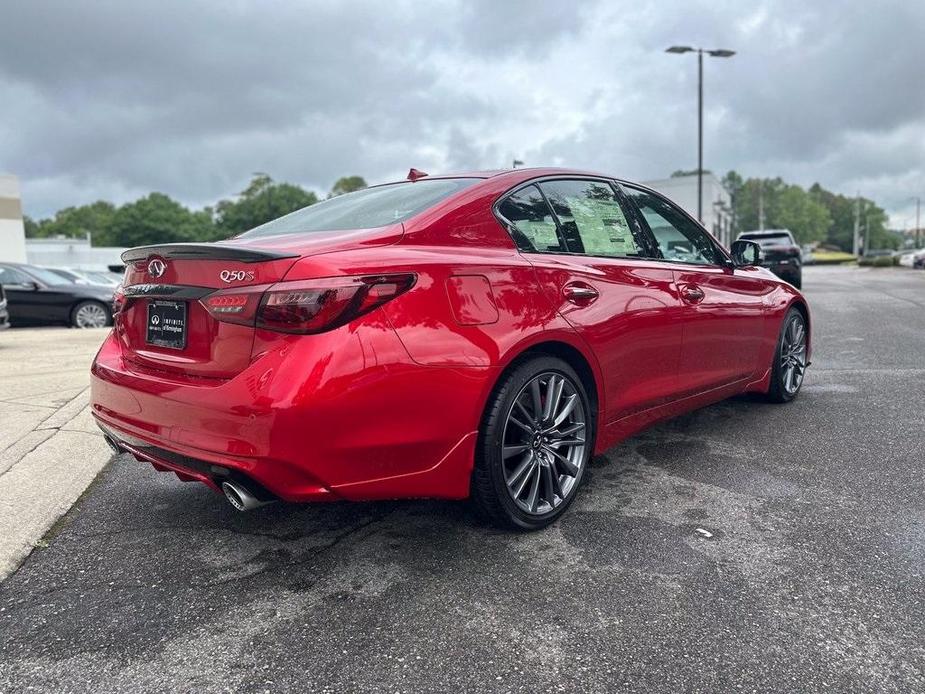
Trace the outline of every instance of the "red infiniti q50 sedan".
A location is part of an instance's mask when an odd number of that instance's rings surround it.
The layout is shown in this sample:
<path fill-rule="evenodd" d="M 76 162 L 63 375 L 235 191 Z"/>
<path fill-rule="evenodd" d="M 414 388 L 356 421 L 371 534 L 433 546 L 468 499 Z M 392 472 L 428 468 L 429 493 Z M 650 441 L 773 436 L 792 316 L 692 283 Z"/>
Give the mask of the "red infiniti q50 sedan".
<path fill-rule="evenodd" d="M 523 169 L 444 176 L 409 175 L 409 180 L 354 192 L 307 207 L 221 243 L 161 245 L 128 250 L 123 290 L 116 298 L 114 326 L 92 365 L 92 412 L 112 446 L 184 479 L 205 482 L 242 511 L 275 499 L 297 502 L 418 497 L 471 498 L 496 523 L 520 529 L 542 528 L 563 513 L 577 493 L 590 458 L 652 423 L 745 392 L 763 393 L 776 402 L 791 401 L 799 392 L 810 354 L 809 311 L 802 293 L 757 265 L 757 245 L 739 240 L 728 253 L 689 215 L 653 190 L 607 176 L 560 169 Z"/>

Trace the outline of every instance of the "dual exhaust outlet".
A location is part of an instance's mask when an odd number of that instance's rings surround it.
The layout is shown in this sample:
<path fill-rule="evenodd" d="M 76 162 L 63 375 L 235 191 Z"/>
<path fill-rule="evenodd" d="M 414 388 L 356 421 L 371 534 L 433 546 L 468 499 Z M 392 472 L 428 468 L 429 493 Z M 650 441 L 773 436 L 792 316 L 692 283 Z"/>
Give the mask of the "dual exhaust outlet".
<path fill-rule="evenodd" d="M 263 499 L 254 494 L 249 488 L 242 483 L 230 480 L 226 480 L 220 485 L 226 499 L 236 510 L 243 512 L 250 511 L 273 502 L 273 499 Z M 115 456 L 121 454 L 125 450 L 116 439 L 108 433 L 104 433 L 104 440 Z"/>

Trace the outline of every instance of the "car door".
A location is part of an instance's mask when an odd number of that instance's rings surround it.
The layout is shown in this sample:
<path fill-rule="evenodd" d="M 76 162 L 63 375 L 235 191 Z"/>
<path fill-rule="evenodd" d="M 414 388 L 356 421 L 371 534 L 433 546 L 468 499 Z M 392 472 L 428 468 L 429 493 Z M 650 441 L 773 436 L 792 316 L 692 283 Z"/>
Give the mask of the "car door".
<path fill-rule="evenodd" d="M 495 209 L 508 224 L 518 246 L 534 266 L 540 286 L 558 311 L 585 340 L 597 357 L 604 381 L 604 423 L 665 402 L 676 393 L 681 342 L 680 303 L 675 292 L 672 268 L 649 257 L 653 250 L 642 229 L 626 215 L 625 202 L 611 181 L 587 178 L 544 179 L 521 187 L 503 199 Z"/>
<path fill-rule="evenodd" d="M 622 183 L 622 188 L 635 206 L 641 222 L 647 226 L 658 247 L 659 254 L 673 270 L 675 281 L 682 304 L 683 344 L 679 367 L 679 395 L 683 396 L 722 387 L 754 376 L 763 339 L 766 310 L 765 299 L 772 289 L 754 269 L 734 269 L 728 256 L 719 245 L 704 229 L 677 206 L 654 192 Z"/>
<path fill-rule="evenodd" d="M 39 295 L 39 287 L 37 282 L 23 271 L 13 266 L 0 265 L 0 282 L 3 286 L 7 296 L 9 313 L 11 322 L 19 324 L 41 322 L 42 307 Z"/>

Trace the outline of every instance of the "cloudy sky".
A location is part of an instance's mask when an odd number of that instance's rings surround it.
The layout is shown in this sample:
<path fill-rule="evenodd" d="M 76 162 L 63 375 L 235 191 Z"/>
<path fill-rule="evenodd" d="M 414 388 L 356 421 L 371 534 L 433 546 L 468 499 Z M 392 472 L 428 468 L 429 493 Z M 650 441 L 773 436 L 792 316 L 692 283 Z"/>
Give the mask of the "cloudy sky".
<path fill-rule="evenodd" d="M 505 167 L 516 157 L 531 165 L 563 165 L 604 171 L 636 180 L 664 177 L 675 169 L 696 167 L 696 57 L 664 54 L 665 47 L 678 43 L 737 50 L 735 58 L 706 60 L 705 166 L 721 173 L 733 167 L 746 176 L 779 176 L 806 185 L 816 182 L 849 195 L 859 191 L 885 205 L 900 228 L 915 212 L 910 197 L 925 194 L 925 2 L 684 0 L 651 2 L 532 0 L 327 1 L 323 0 L 109 1 L 0 0 L 0 169 L 20 176 L 26 213 L 41 218 L 62 207 L 103 198 L 123 203 L 157 189 L 197 208 L 242 190 L 255 170 L 323 192 L 342 174 L 361 174 L 374 183 L 401 177 L 413 166 L 430 172 Z"/>

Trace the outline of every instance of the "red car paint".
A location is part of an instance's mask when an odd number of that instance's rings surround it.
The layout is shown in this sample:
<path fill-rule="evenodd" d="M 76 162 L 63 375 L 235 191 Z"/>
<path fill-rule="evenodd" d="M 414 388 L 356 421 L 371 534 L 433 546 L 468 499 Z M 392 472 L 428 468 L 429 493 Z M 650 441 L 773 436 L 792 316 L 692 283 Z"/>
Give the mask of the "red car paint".
<path fill-rule="evenodd" d="M 285 501 L 467 496 L 481 417 L 498 378 L 515 359 L 532 349 L 552 350 L 587 375 L 598 421 L 597 453 L 653 423 L 745 391 L 766 392 L 781 321 L 792 304 L 808 310 L 800 293 L 762 268 L 695 265 L 666 260 L 521 253 L 492 208 L 510 190 L 532 179 L 615 179 L 555 168 L 460 175 L 481 179 L 403 222 L 375 229 L 235 239 L 221 244 L 228 257 L 195 257 L 200 246 L 156 248 L 136 253 L 125 274 L 123 307 L 92 366 L 92 412 L 104 431 L 137 456 L 184 479 L 202 481 L 215 488 L 225 475 L 243 475 Z M 255 325 L 254 316 L 269 293 L 349 280 L 379 281 L 365 300 L 386 302 L 337 327 L 313 334 L 293 334 Z M 186 303 L 187 339 L 182 350 L 146 344 L 147 305 L 166 286 Z M 233 253 L 250 249 L 276 253 L 271 260 L 236 259 Z M 211 310 L 241 310 L 242 325 L 217 319 Z M 154 278 L 149 269 L 153 258 L 166 262 L 162 275 Z M 391 278 L 413 276 L 411 288 L 393 286 Z M 597 298 L 582 298 L 589 288 L 597 292 Z"/>

